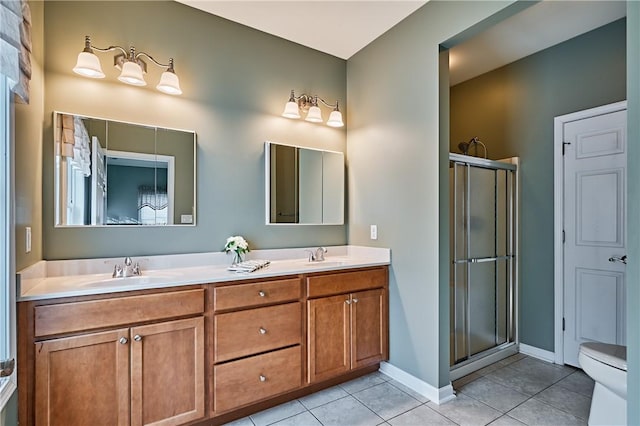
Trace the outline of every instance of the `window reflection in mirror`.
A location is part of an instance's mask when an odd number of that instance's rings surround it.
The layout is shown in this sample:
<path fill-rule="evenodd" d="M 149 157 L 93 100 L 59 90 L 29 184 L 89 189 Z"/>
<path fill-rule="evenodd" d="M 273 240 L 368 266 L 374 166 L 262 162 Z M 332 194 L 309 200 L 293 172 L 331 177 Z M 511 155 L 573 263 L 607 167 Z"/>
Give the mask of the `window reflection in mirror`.
<path fill-rule="evenodd" d="M 93 118 L 72 114 L 54 113 L 56 226 L 153 225 L 195 224 L 195 133 Z"/>
<path fill-rule="evenodd" d="M 344 224 L 344 155 L 340 152 L 326 151 L 267 142 L 265 146 L 266 204 L 266 224 Z"/>

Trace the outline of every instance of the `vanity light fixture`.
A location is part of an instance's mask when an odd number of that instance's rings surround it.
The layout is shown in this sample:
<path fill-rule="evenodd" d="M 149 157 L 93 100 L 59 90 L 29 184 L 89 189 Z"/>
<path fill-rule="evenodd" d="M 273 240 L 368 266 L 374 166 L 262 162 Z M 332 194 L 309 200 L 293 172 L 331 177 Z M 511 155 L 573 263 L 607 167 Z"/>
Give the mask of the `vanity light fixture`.
<path fill-rule="evenodd" d="M 306 112 L 306 121 L 319 123 L 323 121 L 321 110 L 319 106 L 319 101 L 326 106 L 333 109 L 326 124 L 332 127 L 343 127 L 344 125 L 339 107 L 338 101 L 334 104 L 330 104 L 317 96 L 312 96 L 305 94 L 299 96 L 295 96 L 294 90 L 291 90 L 290 97 L 286 104 L 282 116 L 288 118 L 297 119 L 301 118 L 300 111 Z"/>
<path fill-rule="evenodd" d="M 171 57 L 168 64 L 163 64 L 157 61 L 151 56 L 144 52 L 136 52 L 132 45 L 128 51 L 121 47 L 113 45 L 106 48 L 101 48 L 91 45 L 90 36 L 85 36 L 85 48 L 78 56 L 77 62 L 73 70 L 76 74 L 91 78 L 104 78 L 105 75 L 101 68 L 100 61 L 93 51 L 103 52 L 118 51 L 122 52 L 114 56 L 114 66 L 121 70 L 118 80 L 127 84 L 139 86 L 144 86 L 147 84 L 143 77 L 146 72 L 147 63 L 141 57 L 145 57 L 158 66 L 166 69 L 161 76 L 160 81 L 156 87 L 161 92 L 172 95 L 178 95 L 183 94 L 179 84 L 179 80 L 174 70 L 174 61 Z"/>

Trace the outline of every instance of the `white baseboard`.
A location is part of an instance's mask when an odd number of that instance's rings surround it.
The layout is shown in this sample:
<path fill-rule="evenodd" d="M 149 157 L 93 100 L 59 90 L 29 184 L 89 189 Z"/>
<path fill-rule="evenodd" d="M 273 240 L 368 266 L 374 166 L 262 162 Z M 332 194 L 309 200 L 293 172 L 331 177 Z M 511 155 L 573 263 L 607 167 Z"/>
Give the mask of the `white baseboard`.
<path fill-rule="evenodd" d="M 545 350 L 535 347 L 520 343 L 519 348 L 520 353 L 542 360 L 547 362 L 554 363 L 555 359 L 555 353 L 550 351 Z"/>
<path fill-rule="evenodd" d="M 379 371 L 413 390 L 439 405 L 455 398 L 455 394 L 451 383 L 441 388 L 437 388 L 395 366 L 387 362 L 381 362 Z"/>

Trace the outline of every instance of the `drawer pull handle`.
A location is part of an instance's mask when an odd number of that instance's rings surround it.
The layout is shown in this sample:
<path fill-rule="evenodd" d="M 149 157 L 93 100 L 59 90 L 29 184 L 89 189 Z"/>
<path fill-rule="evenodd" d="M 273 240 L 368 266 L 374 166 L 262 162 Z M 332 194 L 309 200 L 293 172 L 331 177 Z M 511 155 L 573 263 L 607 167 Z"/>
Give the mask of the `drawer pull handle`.
<path fill-rule="evenodd" d="M 128 343 L 128 339 L 126 337 L 122 337 L 119 339 L 119 343 L 124 345 Z"/>
<path fill-rule="evenodd" d="M 347 299 L 346 301 L 345 299 L 345 303 L 348 305 L 349 305 L 351 304 L 351 300 Z"/>
<path fill-rule="evenodd" d="M 353 301 L 353 303 L 358 303 L 358 299 L 356 298 L 354 298 Z"/>
<path fill-rule="evenodd" d="M 266 335 L 267 331 L 265 328 L 261 327 L 259 329 L 260 334 L 264 335 L 265 333 Z"/>
<path fill-rule="evenodd" d="M 142 340 L 142 336 L 137 334 L 134 336 L 134 340 L 138 342 Z"/>
<path fill-rule="evenodd" d="M 266 295 L 267 294 L 263 291 L 261 289 L 258 293 L 259 296 L 261 297 L 265 297 Z"/>
<path fill-rule="evenodd" d="M 264 375 L 260 375 L 259 378 L 259 379 L 261 382 L 265 382 L 267 379 Z"/>

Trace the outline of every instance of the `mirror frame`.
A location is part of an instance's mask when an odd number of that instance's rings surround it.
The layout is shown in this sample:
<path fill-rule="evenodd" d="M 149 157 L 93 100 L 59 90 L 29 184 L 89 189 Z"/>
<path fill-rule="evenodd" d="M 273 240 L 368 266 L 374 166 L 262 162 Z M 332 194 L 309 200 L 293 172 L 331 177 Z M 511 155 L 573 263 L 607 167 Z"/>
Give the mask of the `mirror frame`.
<path fill-rule="evenodd" d="M 53 131 L 53 162 L 54 185 L 53 192 L 53 205 L 54 209 L 53 216 L 54 228 L 107 228 L 122 227 L 134 229 L 156 227 L 156 228 L 169 227 L 195 227 L 197 223 L 197 133 L 193 130 L 189 130 L 155 125 L 151 124 L 120 120 L 103 117 L 99 117 L 57 110 L 54 110 L 52 123 Z M 60 155 L 57 151 L 56 144 L 56 137 L 55 133 L 58 125 L 58 119 L 61 114 L 76 116 L 88 119 L 97 120 L 144 127 L 148 128 L 188 133 L 193 135 L 193 198 L 192 219 L 192 223 L 174 223 L 162 225 L 158 224 L 149 225 L 135 224 L 105 224 L 107 223 L 93 225 L 89 224 L 75 225 L 59 224 L 58 220 L 60 216 L 59 207 L 60 177 L 57 162 Z M 173 206 L 175 203 L 172 201 L 169 203 Z M 108 140 L 107 142 L 107 152 L 108 150 Z"/>
<path fill-rule="evenodd" d="M 269 226 L 304 226 L 311 225 L 316 226 L 320 225 L 327 226 L 325 225 L 341 226 L 345 225 L 345 209 L 346 201 L 345 169 L 344 152 L 315 148 L 311 148 L 302 146 L 271 141 L 265 141 L 264 145 L 265 165 L 265 224 Z M 342 222 L 295 222 L 285 223 L 271 222 L 271 157 L 270 146 L 275 145 L 320 152 L 323 153 L 339 154 L 342 158 L 342 210 L 341 212 Z M 324 193 L 321 202 L 324 206 Z"/>

